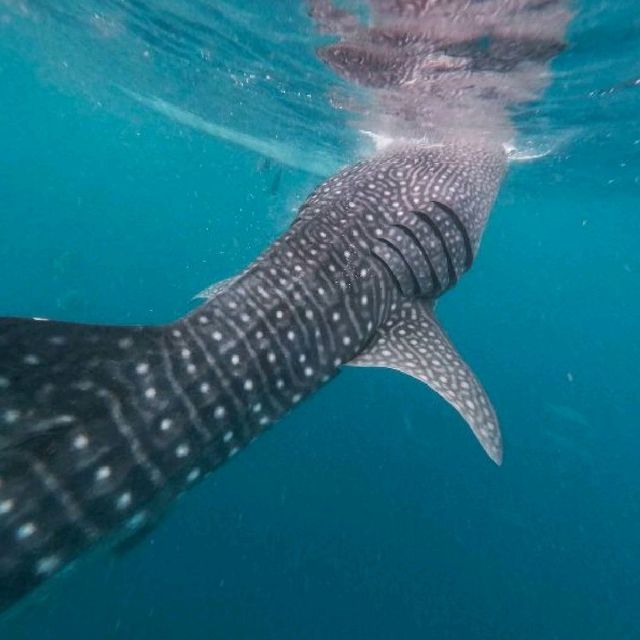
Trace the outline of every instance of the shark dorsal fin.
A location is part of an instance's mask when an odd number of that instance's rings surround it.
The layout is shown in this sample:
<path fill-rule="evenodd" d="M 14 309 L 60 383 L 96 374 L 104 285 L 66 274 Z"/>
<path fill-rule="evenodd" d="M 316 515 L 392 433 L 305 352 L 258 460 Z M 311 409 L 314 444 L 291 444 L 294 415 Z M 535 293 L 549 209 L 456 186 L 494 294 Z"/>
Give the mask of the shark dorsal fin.
<path fill-rule="evenodd" d="M 459 412 L 469 425 L 487 454 L 499 465 L 502 460 L 502 440 L 497 418 L 488 396 L 468 366 L 455 349 L 435 318 L 431 307 L 427 302 L 414 300 L 400 305 L 381 328 L 368 348 L 348 364 L 358 366 L 385 367 L 400 371 L 418 379 L 425 383 L 445 399 Z"/>

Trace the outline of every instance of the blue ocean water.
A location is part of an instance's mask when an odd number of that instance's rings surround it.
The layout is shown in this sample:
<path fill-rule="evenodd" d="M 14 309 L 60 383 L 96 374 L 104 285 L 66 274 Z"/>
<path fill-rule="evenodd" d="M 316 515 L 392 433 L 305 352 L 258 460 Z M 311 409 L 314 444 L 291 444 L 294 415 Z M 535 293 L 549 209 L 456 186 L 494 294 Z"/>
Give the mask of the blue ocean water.
<path fill-rule="evenodd" d="M 552 152 L 535 160 L 511 165 L 473 269 L 439 305 L 440 320 L 487 388 L 501 417 L 506 457 L 500 469 L 488 461 L 456 413 L 420 384 L 389 370 L 346 370 L 241 455 L 181 499 L 152 536 L 121 559 L 102 551 L 79 563 L 24 608 L 0 620 L 0 639 L 248 638 L 414 638 L 623 639 L 640 637 L 640 486 L 639 461 L 640 257 L 638 253 L 640 182 L 640 24 L 634 3 L 586 2 L 578 6 L 569 33 L 569 47 L 553 64 L 553 79 L 543 101 L 520 118 Z M 291 166 L 265 161 L 260 145 L 240 145 L 136 100 L 117 98 L 99 84 L 95 59 L 64 78 L 45 24 L 34 38 L 7 2 L 6 38 L 0 40 L 0 274 L 0 315 L 40 316 L 85 322 L 152 323 L 168 321 L 190 310 L 194 293 L 242 268 L 286 226 L 296 205 L 321 178 L 306 156 Z M 290 140 L 284 123 L 271 120 L 251 138 L 310 148 L 329 168 L 349 157 L 350 132 L 340 138 L 341 116 L 331 115 L 322 147 L 303 123 L 323 112 L 314 106 L 302 119 L 294 102 Z M 226 125 L 243 131 L 252 106 L 249 100 Z M 179 90 L 172 85 L 164 97 L 175 101 Z"/>

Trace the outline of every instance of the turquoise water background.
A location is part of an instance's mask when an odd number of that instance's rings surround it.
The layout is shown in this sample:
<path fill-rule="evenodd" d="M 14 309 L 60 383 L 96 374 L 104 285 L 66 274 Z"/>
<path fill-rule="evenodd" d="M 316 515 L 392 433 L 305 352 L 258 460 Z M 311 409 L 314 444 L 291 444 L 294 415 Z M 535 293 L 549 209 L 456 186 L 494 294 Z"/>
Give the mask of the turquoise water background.
<path fill-rule="evenodd" d="M 514 164 L 503 187 L 474 268 L 438 306 L 442 323 L 488 389 L 500 416 L 505 440 L 505 463 L 498 469 L 486 458 L 457 414 L 418 382 L 389 371 L 348 369 L 241 455 L 179 501 L 159 529 L 122 559 L 103 551 L 79 563 L 24 608 L 0 620 L 0 639 L 288 639 L 377 638 L 622 640 L 640 637 L 640 252 L 640 125 L 637 121 L 640 87 L 635 86 L 599 97 L 584 117 L 603 116 L 590 126 L 579 111 L 548 113 L 558 129 L 581 122 L 580 132 L 555 153 L 532 162 Z M 171 121 L 138 105 L 116 113 L 44 78 L 32 60 L 0 42 L 0 314 L 110 323 L 153 323 L 171 320 L 191 308 L 194 293 L 243 267 L 285 227 L 295 205 L 320 178 L 286 166 L 277 185 L 278 164 L 265 170 L 262 156 Z M 563 94 L 562 76 L 591 51 L 585 38 L 555 65 L 560 80 L 551 86 L 547 101 Z M 593 89 L 635 77 L 632 67 L 605 66 L 599 77 L 584 82 Z"/>

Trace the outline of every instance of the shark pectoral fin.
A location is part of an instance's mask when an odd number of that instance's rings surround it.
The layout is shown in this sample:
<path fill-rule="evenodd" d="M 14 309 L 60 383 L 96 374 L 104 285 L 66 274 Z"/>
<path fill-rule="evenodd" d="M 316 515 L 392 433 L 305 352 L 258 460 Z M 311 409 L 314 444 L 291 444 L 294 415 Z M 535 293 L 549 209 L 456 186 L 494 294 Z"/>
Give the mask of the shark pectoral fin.
<path fill-rule="evenodd" d="M 392 318 L 380 329 L 372 344 L 348 364 L 358 366 L 371 366 L 392 368 L 412 376 L 424 382 L 445 399 L 462 415 L 491 459 L 499 465 L 502 461 L 502 440 L 497 418 L 488 396 L 468 366 L 457 352 L 433 315 L 431 307 L 423 301 L 406 302 L 398 308 Z"/>

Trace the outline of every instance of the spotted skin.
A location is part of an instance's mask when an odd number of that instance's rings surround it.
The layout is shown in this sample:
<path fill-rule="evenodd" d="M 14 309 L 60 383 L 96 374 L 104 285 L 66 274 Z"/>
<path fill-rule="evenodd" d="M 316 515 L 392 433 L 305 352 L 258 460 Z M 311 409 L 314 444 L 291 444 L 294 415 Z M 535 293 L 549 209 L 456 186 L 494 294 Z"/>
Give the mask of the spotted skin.
<path fill-rule="evenodd" d="M 496 414 L 486 393 L 470 369 L 461 358 L 433 316 L 431 305 L 423 300 L 402 303 L 378 331 L 375 339 L 368 349 L 349 364 L 359 366 L 375 366 L 395 369 L 408 374 L 427 384 L 457 409 L 471 427 L 478 440 L 491 458 L 499 465 L 502 461 L 502 441 Z"/>
<path fill-rule="evenodd" d="M 454 285 L 471 264 L 505 167 L 502 148 L 452 146 L 406 146 L 346 169 L 317 188 L 304 203 L 290 229 L 237 277 L 210 291 L 211 298 L 193 313 L 169 325 L 153 327 L 92 326 L 22 319 L 0 319 L 0 608 L 8 607 L 103 539 L 116 541 L 151 527 L 175 496 L 235 455 L 273 422 L 332 377 L 348 362 L 398 368 L 428 383 L 461 411 L 495 461 L 502 456 L 496 419 L 488 401 L 463 362 L 447 359 L 451 349 L 430 314 L 419 316 L 432 300 Z M 439 371 L 434 354 L 442 354 L 444 376 L 454 367 L 450 381 L 432 378 Z M 402 342 L 403 321 L 415 341 Z"/>

